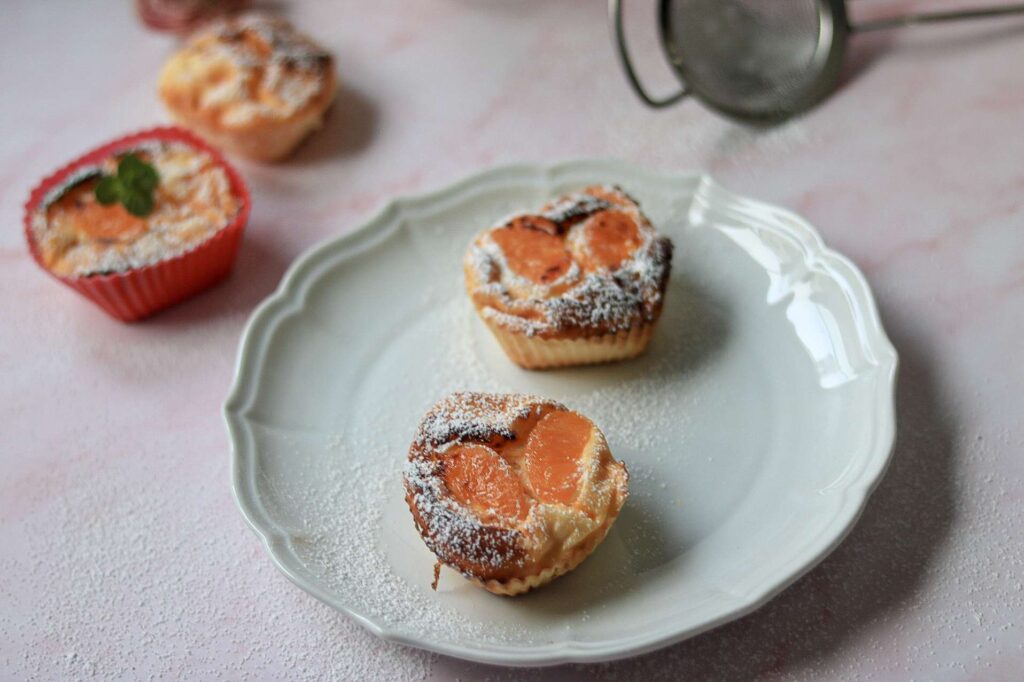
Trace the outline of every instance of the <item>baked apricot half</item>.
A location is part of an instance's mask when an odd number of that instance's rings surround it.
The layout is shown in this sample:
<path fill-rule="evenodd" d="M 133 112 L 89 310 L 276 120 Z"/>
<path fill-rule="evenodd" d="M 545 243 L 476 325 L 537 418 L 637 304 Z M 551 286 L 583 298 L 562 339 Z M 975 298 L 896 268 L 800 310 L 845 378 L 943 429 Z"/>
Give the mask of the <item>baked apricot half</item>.
<path fill-rule="evenodd" d="M 405 475 L 406 500 L 419 533 L 438 560 L 494 594 L 515 595 L 540 586 L 578 566 L 604 540 L 628 494 L 628 474 L 624 465 L 613 458 L 603 434 L 591 420 L 557 402 L 527 395 L 464 392 L 449 395 L 431 408 L 421 422 L 411 447 Z"/>
<path fill-rule="evenodd" d="M 636 201 L 619 188 L 595 185 L 562 195 L 534 212 L 519 212 L 478 233 L 470 243 L 463 262 L 466 291 L 484 323 L 493 334 L 510 360 L 528 370 L 617 361 L 637 356 L 647 348 L 661 314 L 671 268 L 672 241 L 657 232 Z"/>

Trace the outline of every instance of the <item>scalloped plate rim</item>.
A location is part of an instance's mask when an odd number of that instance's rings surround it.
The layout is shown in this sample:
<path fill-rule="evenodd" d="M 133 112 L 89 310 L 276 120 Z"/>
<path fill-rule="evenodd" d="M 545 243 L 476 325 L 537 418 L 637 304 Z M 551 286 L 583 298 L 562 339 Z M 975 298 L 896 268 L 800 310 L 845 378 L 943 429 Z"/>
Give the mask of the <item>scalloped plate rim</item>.
<path fill-rule="evenodd" d="M 856 523 L 890 463 L 895 439 L 895 381 L 898 365 L 898 355 L 884 331 L 869 283 L 857 267 L 844 255 L 828 247 L 813 226 L 797 214 L 782 207 L 741 196 L 722 187 L 707 173 L 652 170 L 613 159 L 573 159 L 552 164 L 515 164 L 499 166 L 465 176 L 439 189 L 389 200 L 358 227 L 340 236 L 327 238 L 311 246 L 292 262 L 275 291 L 256 307 L 242 332 L 232 387 L 222 409 L 231 445 L 231 479 L 233 496 L 245 520 L 261 540 L 276 567 L 300 588 L 346 615 L 381 639 L 471 661 L 512 666 L 535 666 L 603 662 L 646 653 L 700 634 L 757 610 L 821 562 L 843 541 Z M 272 521 L 250 487 L 254 448 L 239 446 L 252 437 L 245 420 L 246 405 L 255 395 L 264 344 L 279 321 L 304 307 L 306 289 L 314 281 L 318 260 L 339 251 L 338 259 L 345 260 L 344 252 L 382 230 L 384 238 L 400 221 L 426 206 L 452 199 L 476 186 L 513 179 L 538 179 L 548 182 L 560 175 L 609 167 L 647 182 L 692 183 L 737 204 L 755 207 L 785 218 L 789 229 L 778 228 L 800 244 L 807 263 L 818 263 L 862 307 L 857 320 L 864 335 L 857 338 L 877 358 L 879 370 L 875 388 L 875 439 L 859 475 L 844 483 L 835 515 L 809 546 L 769 580 L 762 581 L 755 593 L 742 596 L 724 592 L 722 598 L 734 602 L 717 616 L 694 626 L 639 634 L 629 638 L 590 643 L 564 641 L 527 648 L 489 643 L 474 647 L 410 636 L 381 625 L 342 604 L 299 571 L 288 535 Z"/>

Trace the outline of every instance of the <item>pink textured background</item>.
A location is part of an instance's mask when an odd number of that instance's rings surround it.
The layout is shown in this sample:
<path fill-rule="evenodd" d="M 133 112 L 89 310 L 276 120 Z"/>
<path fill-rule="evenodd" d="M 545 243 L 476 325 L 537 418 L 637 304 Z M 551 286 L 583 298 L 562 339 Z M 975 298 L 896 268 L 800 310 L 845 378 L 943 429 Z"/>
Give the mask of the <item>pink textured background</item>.
<path fill-rule="evenodd" d="M 34 182 L 71 157 L 116 135 L 167 120 L 154 95 L 155 75 L 176 42 L 140 28 L 127 2 L 5 1 L 0 29 L 0 534 L 0 678 L 383 679 L 852 679 L 1014 680 L 1024 671 L 1024 426 L 1020 420 L 1024 392 L 1024 89 L 1024 19 L 863 36 L 855 39 L 844 84 L 835 96 L 799 121 L 757 131 L 720 119 L 693 102 L 658 113 L 635 102 L 613 60 L 601 0 L 406 0 L 289 3 L 286 13 L 337 53 L 345 88 L 327 127 L 284 167 L 241 166 L 253 189 L 254 211 L 236 272 L 225 285 L 141 325 L 121 326 L 43 275 L 28 257 L 20 236 L 20 206 Z M 289 261 L 315 241 L 350 230 L 392 195 L 429 189 L 497 162 L 555 160 L 576 156 L 612 156 L 667 169 L 706 169 L 733 190 L 797 209 L 865 270 L 874 288 L 889 332 L 901 355 L 898 444 L 892 466 L 851 537 L 822 565 L 762 610 L 735 623 L 658 653 L 615 664 L 542 671 L 509 671 L 432 656 L 380 642 L 279 576 L 235 508 L 229 492 L 227 442 L 219 411 L 230 382 L 238 337 L 250 309 L 272 290 Z M 652 1 L 629 3 L 631 33 L 654 83 L 671 83 L 653 45 Z M 859 2 L 856 15 L 950 3 Z"/>

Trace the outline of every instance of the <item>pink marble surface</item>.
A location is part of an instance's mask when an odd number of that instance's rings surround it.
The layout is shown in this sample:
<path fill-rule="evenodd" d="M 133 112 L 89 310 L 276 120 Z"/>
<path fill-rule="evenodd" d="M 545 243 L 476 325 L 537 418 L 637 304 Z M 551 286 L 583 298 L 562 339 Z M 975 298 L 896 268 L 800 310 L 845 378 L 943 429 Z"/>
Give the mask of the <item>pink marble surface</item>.
<path fill-rule="evenodd" d="M 10 1 L 0 22 L 0 329 L 0 678 L 335 679 L 875 679 L 1012 680 L 1024 669 L 1024 427 L 1022 423 L 1024 298 L 1024 21 L 1002 21 L 859 37 L 854 44 L 843 88 L 801 120 L 767 130 L 744 129 L 692 103 L 653 113 L 634 101 L 613 59 L 600 0 L 444 0 L 288 3 L 283 11 L 336 52 L 345 89 L 327 127 L 284 167 L 243 166 L 256 203 L 236 272 L 225 285 L 141 325 L 120 325 L 37 271 L 22 243 L 20 205 L 37 179 L 82 150 L 127 131 L 167 121 L 154 95 L 154 77 L 175 42 L 140 28 L 126 2 Z M 238 338 L 249 311 L 273 288 L 289 261 L 317 240 L 350 230 L 390 196 L 433 188 L 497 162 L 555 160 L 578 156 L 612 156 L 667 169 L 705 169 L 736 191 L 795 208 L 864 269 L 874 288 L 889 332 L 901 355 L 898 445 L 891 468 L 854 532 L 823 564 L 755 615 L 658 653 L 614 664 L 514 672 L 435 656 L 383 643 L 290 584 L 271 564 L 235 508 L 228 486 L 228 445 L 219 410 L 229 385 Z M 645 45 L 640 59 L 656 83 L 670 84 L 652 46 L 652 1 L 629 3 L 631 35 Z M 859 1 L 859 14 L 916 5 Z"/>

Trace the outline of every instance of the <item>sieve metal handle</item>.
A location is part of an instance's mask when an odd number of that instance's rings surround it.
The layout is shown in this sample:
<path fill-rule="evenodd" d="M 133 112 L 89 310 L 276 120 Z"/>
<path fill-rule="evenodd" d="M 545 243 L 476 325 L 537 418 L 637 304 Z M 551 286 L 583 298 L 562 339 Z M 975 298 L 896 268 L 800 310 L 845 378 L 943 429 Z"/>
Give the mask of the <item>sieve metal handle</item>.
<path fill-rule="evenodd" d="M 862 32 L 888 29 L 958 20 L 987 18 L 1024 13 L 1024 3 L 1017 3 L 1008 5 L 945 12 L 912 14 L 900 17 L 887 18 L 869 21 L 850 26 L 850 30 L 854 32 Z"/>
<path fill-rule="evenodd" d="M 640 98 L 651 107 L 658 108 L 667 106 L 676 102 L 689 94 L 688 89 L 684 86 L 680 91 L 663 98 L 655 98 L 648 94 L 640 82 L 630 59 L 627 48 L 623 24 L 622 0 L 609 0 L 609 14 L 614 30 L 614 38 L 616 42 L 619 60 L 633 89 Z"/>

